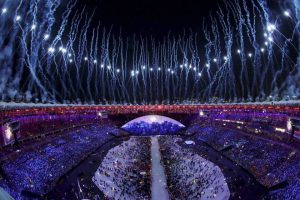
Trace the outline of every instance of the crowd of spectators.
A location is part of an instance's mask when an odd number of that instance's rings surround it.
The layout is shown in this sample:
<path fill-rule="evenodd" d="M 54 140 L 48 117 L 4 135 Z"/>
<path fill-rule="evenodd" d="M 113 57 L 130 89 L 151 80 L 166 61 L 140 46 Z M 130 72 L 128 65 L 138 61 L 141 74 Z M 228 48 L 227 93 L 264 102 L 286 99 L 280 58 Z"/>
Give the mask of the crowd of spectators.
<path fill-rule="evenodd" d="M 293 136 L 292 136 L 291 132 L 287 130 L 287 124 L 289 117 L 285 114 L 279 114 L 260 112 L 235 112 L 237 113 L 229 112 L 225 112 L 217 113 L 211 112 L 208 116 L 204 116 L 196 118 L 190 122 L 191 125 L 196 124 L 208 124 L 214 126 L 225 127 L 238 130 L 242 130 L 247 133 L 259 136 L 273 140 L 290 144 Z"/>
<path fill-rule="evenodd" d="M 289 200 L 300 199 L 300 193 L 299 195 L 300 187 L 300 180 L 294 180 L 290 182 L 289 181 L 289 186 L 285 188 L 279 189 L 272 191 L 269 192 L 269 195 L 270 199 L 279 200 L 283 199 L 285 200 Z"/>
<path fill-rule="evenodd" d="M 140 135 L 157 135 L 157 134 L 161 135 L 165 135 L 174 134 L 181 130 L 183 128 L 177 124 L 175 124 L 171 122 L 165 121 L 162 123 L 152 122 L 154 123 L 149 123 L 142 121 L 140 122 L 133 123 L 123 128 L 127 131 L 133 134 Z"/>
<path fill-rule="evenodd" d="M 47 132 L 60 129 L 69 126 L 69 127 L 74 125 L 90 123 L 96 123 L 103 120 L 98 117 L 94 114 L 82 115 L 78 114 L 66 115 L 56 115 L 44 114 L 46 115 L 41 115 L 25 116 L 19 117 L 12 119 L 15 120 L 20 121 L 20 128 L 21 136 L 23 137 L 34 136 L 42 132 Z"/>
<path fill-rule="evenodd" d="M 110 199 L 118 199 L 122 200 L 137 199 L 151 199 L 150 187 L 151 183 L 150 173 L 149 173 L 151 165 L 150 144 L 149 138 L 141 137 L 131 137 L 129 140 L 124 142 L 120 145 L 110 150 L 109 151 L 96 172 L 93 178 L 93 181 L 102 192 Z"/>
<path fill-rule="evenodd" d="M 196 133 L 195 137 L 200 140 L 205 142 L 218 150 L 235 162 L 253 174 L 258 181 L 266 187 L 270 188 L 286 181 L 290 184 L 286 188 L 270 193 L 274 195 L 284 194 L 290 197 L 282 199 L 297 199 L 296 196 L 299 196 L 299 189 L 300 191 L 299 183 L 294 181 L 300 178 L 299 170 L 300 166 L 300 158 L 299 149 L 276 142 L 241 133 L 242 132 L 226 129 L 218 128 L 210 126 L 205 126 L 195 125 L 186 130 L 190 132 L 192 131 Z"/>
<path fill-rule="evenodd" d="M 163 161 L 167 173 L 169 190 L 171 195 L 171 199 L 222 199 L 224 200 L 229 199 L 230 193 L 229 189 L 224 176 L 220 168 L 211 162 L 205 159 L 194 153 L 188 149 L 183 148 L 176 143 L 177 138 L 171 137 L 160 137 L 160 144 L 163 157 Z"/>
<path fill-rule="evenodd" d="M 18 199 L 18 198 L 22 199 L 21 194 L 43 195 L 49 191 L 56 183 L 58 179 L 92 152 L 113 137 L 111 133 L 117 134 L 120 130 L 109 126 L 92 125 L 87 127 L 71 131 L 56 137 L 45 138 L 46 142 L 45 141 L 40 145 L 37 143 L 33 144 L 32 148 L 25 150 L 21 150 L 17 155 L 12 157 L 4 163 L 2 165 L 2 169 L 6 177 L 6 181 L 0 179 L 0 186 L 5 188 L 9 191 L 12 191 L 12 195 Z"/>

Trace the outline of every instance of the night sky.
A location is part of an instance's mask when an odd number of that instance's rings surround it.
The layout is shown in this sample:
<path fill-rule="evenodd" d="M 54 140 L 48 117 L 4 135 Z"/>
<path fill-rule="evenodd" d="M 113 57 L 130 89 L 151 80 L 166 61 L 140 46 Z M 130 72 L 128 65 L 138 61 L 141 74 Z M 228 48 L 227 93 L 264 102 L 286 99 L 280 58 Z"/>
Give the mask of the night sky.
<path fill-rule="evenodd" d="M 191 30 L 194 32 L 201 32 L 203 18 L 208 17 L 210 11 L 213 11 L 217 9 L 218 4 L 222 4 L 222 1 L 218 0 L 200 1 L 202 0 L 122 0 L 79 0 L 77 8 L 83 8 L 85 5 L 90 14 L 96 8 L 95 15 L 92 22 L 96 25 L 100 19 L 103 26 L 108 27 L 114 26 L 114 31 L 119 32 L 120 28 L 122 28 L 122 35 L 129 36 L 134 34 L 141 35 L 153 36 L 156 38 L 160 38 L 166 35 L 170 32 L 175 35 L 181 33 L 185 30 Z"/>
<path fill-rule="evenodd" d="M 55 7 L 52 0 L 44 0 L 35 6 L 29 1 L 23 1 L 22 11 L 13 0 L 7 4 L 7 10 L 3 11 L 0 20 L 5 25 L 0 27 L 4 40 L 2 48 L 6 58 L 2 63 L 9 78 L 0 80 L 0 85 L 6 86 L 7 82 L 11 83 L 0 97 L 6 101 L 15 100 L 37 101 L 80 102 L 138 102 L 175 101 L 195 100 L 208 101 L 220 99 L 240 101 L 258 99 L 263 100 L 267 97 L 297 94 L 297 88 L 293 82 L 297 74 L 296 65 L 299 53 L 298 46 L 299 31 L 296 25 L 298 21 L 294 3 L 285 1 L 265 0 L 101 0 L 60 0 Z M 10 59 L 10 51 L 14 51 L 14 56 Z"/>

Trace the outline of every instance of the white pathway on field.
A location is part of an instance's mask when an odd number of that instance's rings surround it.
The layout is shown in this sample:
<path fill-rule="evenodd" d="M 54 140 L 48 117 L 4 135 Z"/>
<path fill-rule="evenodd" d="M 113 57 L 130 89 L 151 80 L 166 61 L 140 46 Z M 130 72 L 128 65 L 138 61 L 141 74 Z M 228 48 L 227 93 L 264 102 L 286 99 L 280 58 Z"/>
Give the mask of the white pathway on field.
<path fill-rule="evenodd" d="M 151 170 L 152 174 L 152 186 L 151 190 L 152 196 L 152 200 L 167 200 L 169 199 L 169 195 L 167 189 L 166 190 L 167 182 L 165 172 L 163 167 L 161 163 L 161 156 L 159 148 L 158 138 L 156 137 L 151 137 L 151 158 L 152 166 Z"/>

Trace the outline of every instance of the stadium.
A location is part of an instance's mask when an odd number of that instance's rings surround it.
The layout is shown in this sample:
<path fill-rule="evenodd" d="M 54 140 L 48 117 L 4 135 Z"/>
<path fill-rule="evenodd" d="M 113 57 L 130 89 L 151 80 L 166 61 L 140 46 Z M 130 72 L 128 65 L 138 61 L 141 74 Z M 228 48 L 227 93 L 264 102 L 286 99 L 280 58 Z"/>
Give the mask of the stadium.
<path fill-rule="evenodd" d="M 300 3 L 296 0 L 275 1 L 263 0 L 213 0 L 208 3 L 185 0 L 122 1 L 44 0 L 16 1 L 4 0 L 0 2 L 0 200 L 70 199 L 125 200 L 197 200 L 208 199 L 225 200 L 232 199 L 293 200 L 300 199 L 300 15 Z"/>

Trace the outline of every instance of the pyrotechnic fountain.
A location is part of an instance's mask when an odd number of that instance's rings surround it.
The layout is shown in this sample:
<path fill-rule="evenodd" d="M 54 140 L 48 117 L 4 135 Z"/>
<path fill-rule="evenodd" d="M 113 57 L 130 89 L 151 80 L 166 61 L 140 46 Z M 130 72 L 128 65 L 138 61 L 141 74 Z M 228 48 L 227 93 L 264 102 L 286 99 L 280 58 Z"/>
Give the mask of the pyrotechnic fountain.
<path fill-rule="evenodd" d="M 206 19 L 202 23 L 204 33 L 184 33 L 178 36 L 169 35 L 162 41 L 157 41 L 152 38 L 142 38 L 138 37 L 122 38 L 122 34 L 116 35 L 99 24 L 96 28 L 91 26 L 92 14 L 87 13 L 85 9 L 79 10 L 74 9 L 77 1 L 45 0 L 13 1 L 8 0 L 0 2 L 1 13 L 0 18 L 0 101 L 71 103 L 87 103 L 91 104 L 140 103 L 146 104 L 163 103 L 182 103 L 221 102 L 228 101 L 232 102 L 299 99 L 300 93 L 299 89 L 300 51 L 299 3 L 295 0 L 285 1 L 272 10 L 265 0 L 239 0 L 227 1 Z"/>

